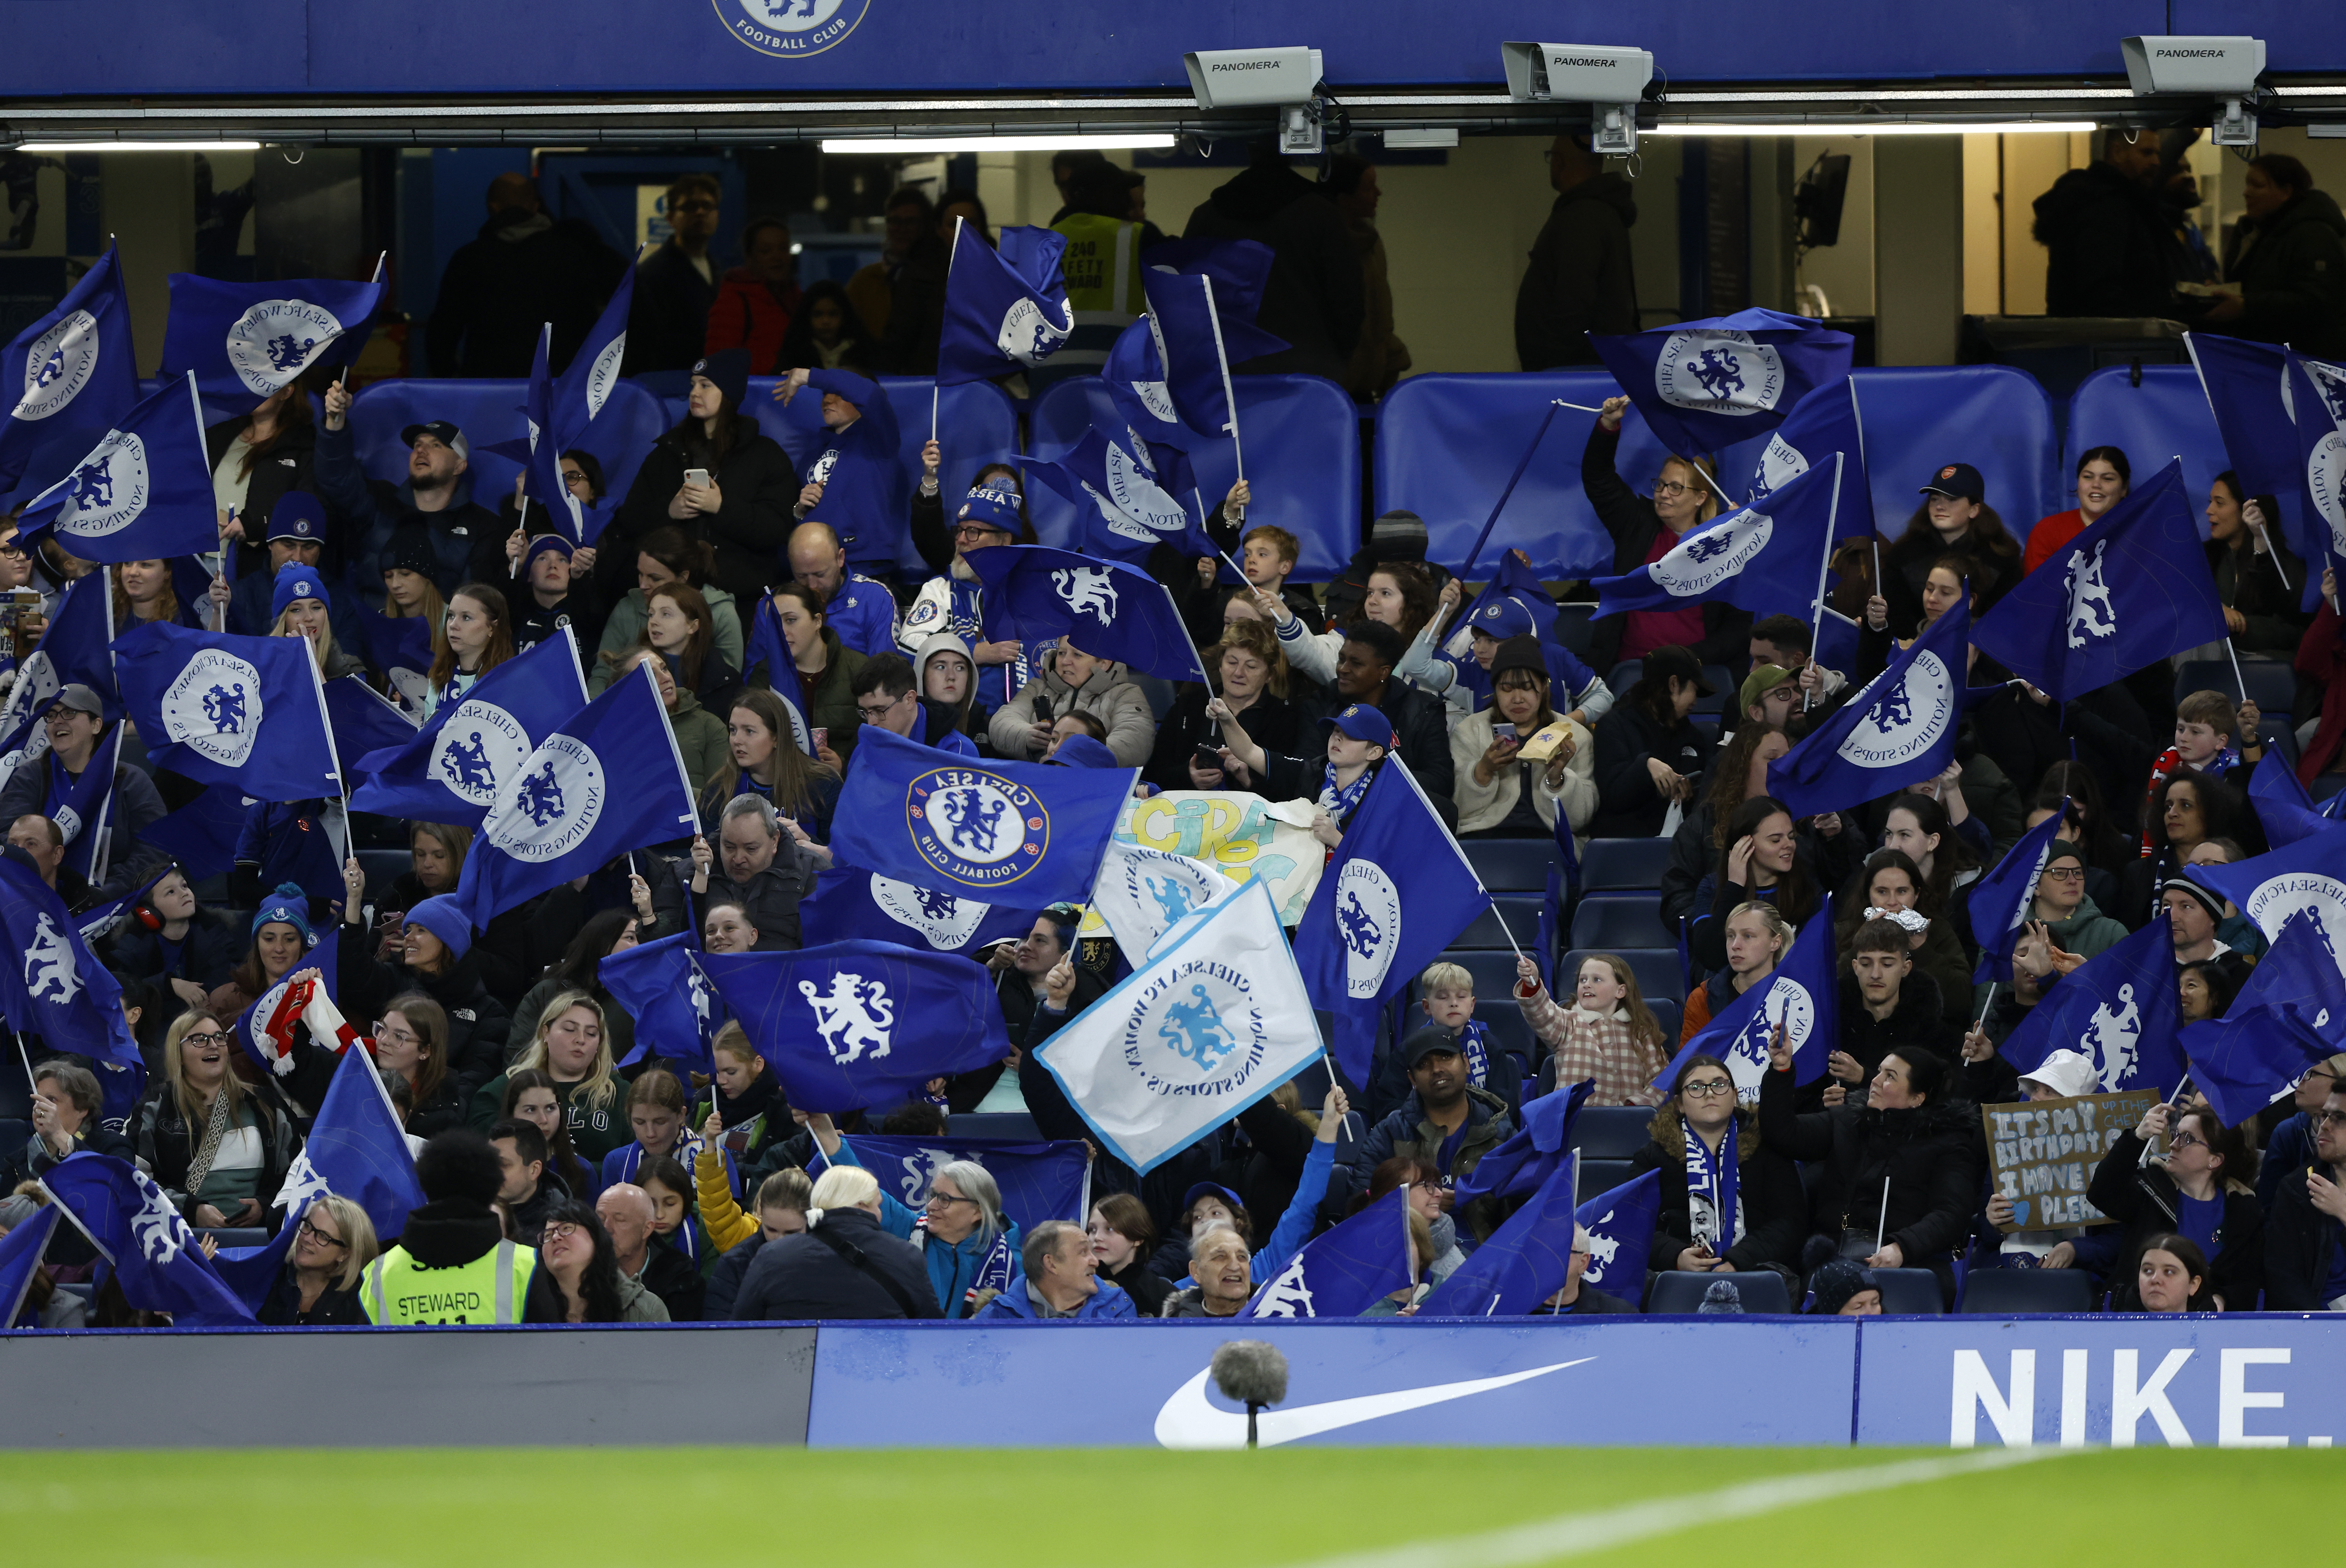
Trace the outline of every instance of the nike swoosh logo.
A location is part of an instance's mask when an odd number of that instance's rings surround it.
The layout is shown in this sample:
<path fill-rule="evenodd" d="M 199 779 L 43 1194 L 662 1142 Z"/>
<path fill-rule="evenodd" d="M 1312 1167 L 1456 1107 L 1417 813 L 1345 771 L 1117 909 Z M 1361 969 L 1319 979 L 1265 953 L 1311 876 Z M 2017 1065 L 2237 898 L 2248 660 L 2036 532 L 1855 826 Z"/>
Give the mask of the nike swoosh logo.
<path fill-rule="evenodd" d="M 1594 1360 L 1589 1357 L 1496 1377 L 1433 1385 L 1262 1412 L 1258 1420 L 1259 1441 L 1262 1447 L 1276 1446 L 1393 1414 L 1402 1413 L 1510 1386 Z M 1207 1398 L 1206 1386 L 1211 1375 L 1210 1366 L 1197 1374 L 1168 1398 L 1158 1415 L 1153 1434 L 1161 1446 L 1172 1449 L 1235 1449 L 1246 1446 L 1247 1415 L 1216 1408 Z"/>

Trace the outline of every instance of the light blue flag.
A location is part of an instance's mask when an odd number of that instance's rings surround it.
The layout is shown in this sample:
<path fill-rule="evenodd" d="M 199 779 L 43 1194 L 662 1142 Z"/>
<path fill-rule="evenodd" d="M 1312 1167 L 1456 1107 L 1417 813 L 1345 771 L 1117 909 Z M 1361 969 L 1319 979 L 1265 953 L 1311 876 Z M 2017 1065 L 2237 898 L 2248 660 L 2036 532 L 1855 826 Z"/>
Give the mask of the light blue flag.
<path fill-rule="evenodd" d="M 2075 1050 L 2094 1061 L 2102 1093 L 2156 1088 L 2163 1098 L 2173 1096 L 2187 1066 L 2178 1038 L 2182 1027 L 2169 919 L 2163 911 L 2147 925 L 2056 981 L 2000 1048 L 2002 1057 L 2025 1077 L 2055 1050 Z"/>
<path fill-rule="evenodd" d="M 1810 393 L 1845 379 L 1851 366 L 1854 339 L 1818 321 L 1753 308 L 1724 317 L 1681 322 L 1618 337 L 1589 333 L 1589 342 L 1661 443 L 1671 452 L 1689 457 L 1749 439 L 1777 428 Z"/>
<path fill-rule="evenodd" d="M 1322 873 L 1295 932 L 1295 960 L 1315 1007 L 1334 1015 L 1334 1062 L 1351 1084 L 1367 1084 L 1378 1016 L 1385 1005 L 1492 904 L 1491 898 L 1397 753 L 1384 759 Z"/>
<path fill-rule="evenodd" d="M 1847 809 L 1890 795 L 1904 786 L 1943 771 L 1953 756 L 1962 717 L 1968 705 L 2001 688 L 1965 687 L 1971 625 L 1967 604 L 1961 597 L 1876 677 L 1821 722 L 1788 753 L 1768 765 L 1768 789 L 1798 819 Z"/>
<path fill-rule="evenodd" d="M 150 759 L 200 783 L 230 784 L 255 799 L 287 801 L 341 797 L 344 790 L 315 659 L 306 638 L 239 636 L 151 621 L 121 636 L 114 645 L 125 708 L 146 744 Z"/>
<path fill-rule="evenodd" d="M 385 272 L 381 260 L 369 282 L 314 279 L 230 283 L 178 272 L 168 277 L 170 302 L 159 372 L 169 381 L 192 372 L 202 396 L 217 406 L 236 412 L 248 412 L 311 367 L 348 364 L 365 344 L 385 289 Z"/>
<path fill-rule="evenodd" d="M 1632 1180 L 1581 1203 L 1576 1212 L 1577 1222 L 1591 1235 L 1590 1259 L 1582 1277 L 1583 1285 L 1599 1288 L 1637 1306 L 1642 1303 L 1659 1204 L 1659 1171 L 1650 1169 Z"/>
<path fill-rule="evenodd" d="M 21 390 L 0 425 L 0 495 L 5 495 L 26 475 L 44 485 L 58 475 L 33 468 L 37 457 L 62 463 L 70 449 L 84 451 L 138 402 L 137 363 L 118 247 L 112 244 L 55 307 L 31 322 L 0 351 L 0 388 Z"/>
<path fill-rule="evenodd" d="M 150 1177 L 126 1160 L 83 1150 L 67 1156 L 38 1179 L 54 1201 L 68 1212 L 93 1242 L 132 1308 L 171 1313 L 176 1327 L 213 1327 L 252 1322 L 254 1312 L 230 1290 L 202 1255 L 195 1233 Z"/>
<path fill-rule="evenodd" d="M 1741 1104 L 1756 1104 L 1769 1064 L 1770 1044 L 1780 1026 L 1793 1054 L 1795 1085 L 1806 1085 L 1824 1075 L 1830 1054 L 1839 1047 L 1838 1008 L 1841 966 L 1832 935 L 1831 895 L 1802 930 L 1810 933 L 1796 941 L 1764 984 L 1753 984 L 1682 1046 L 1653 1084 L 1662 1094 L 1675 1093 L 1676 1079 L 1694 1055 L 1709 1054 L 1726 1063 Z"/>
<path fill-rule="evenodd" d="M 2227 626 L 2178 458 L 2011 588 L 1974 627 L 1971 640 L 2016 676 L 2059 700 L 2077 697 L 2178 652 L 2228 638 Z"/>
<path fill-rule="evenodd" d="M 12 1030 L 36 1036 L 53 1052 L 75 1054 L 143 1074 L 143 1061 L 123 1017 L 120 983 L 96 958 L 58 894 L 43 881 L 23 851 L 12 847 L 0 853 L 0 938 L 11 958 L 0 965 L 0 1012 Z"/>
<path fill-rule="evenodd" d="M 1084 653 L 1125 664 L 1137 672 L 1177 681 L 1209 678 L 1166 585 L 1147 573 L 1111 562 L 1041 545 L 1003 545 L 964 555 L 964 562 L 983 585 L 984 632 L 989 639 L 1025 642 L 1066 636 Z"/>
<path fill-rule="evenodd" d="M 949 895 L 1041 908 L 1058 901 L 1086 902 L 1138 770 L 1093 769 L 994 760 L 977 761 L 912 741 L 877 726 L 865 726 L 833 814 L 832 851 L 837 861 Z"/>
<path fill-rule="evenodd" d="M 1565 1286 L 1575 1237 L 1578 1152 L 1574 1150 L 1544 1181 L 1525 1204 L 1419 1304 L 1418 1318 L 1528 1315 Z"/>
<path fill-rule="evenodd" d="M 835 1114 L 915 1099 L 928 1081 L 991 1066 L 1009 1054 L 1009 1044 L 991 972 L 966 958 L 869 942 L 842 942 L 797 951 L 702 955 L 699 962 L 795 1107 Z"/>
<path fill-rule="evenodd" d="M 998 230 L 999 250 L 967 223 L 956 223 L 949 263 L 944 309 L 938 350 L 936 380 L 941 386 L 990 380 L 1035 368 L 1053 356 L 1075 330 L 1075 316 L 1060 270 L 1066 237 L 1049 229 L 1008 225 Z"/>
<path fill-rule="evenodd" d="M 1802 400 L 1770 437 L 1752 478 L 1749 498 L 1755 505 L 1800 475 L 1824 464 L 1837 453 L 1842 457 L 1842 479 L 1831 526 L 1832 539 L 1871 538 L 1876 534 L 1855 382 L 1846 375 L 1837 382 L 1821 385 Z"/>
<path fill-rule="evenodd" d="M 1039 907 L 991 904 L 878 875 L 852 866 L 835 865 L 821 871 L 801 908 L 801 930 L 821 932 L 830 939 L 874 941 L 970 955 L 997 942 L 1022 939 L 1033 929 Z"/>
<path fill-rule="evenodd" d="M 485 928 L 495 915 L 566 881 L 589 873 L 624 853 L 693 835 L 699 816 L 678 748 L 648 665 L 644 663 L 547 735 L 502 781 L 464 864 L 455 897 L 476 928 Z"/>
<path fill-rule="evenodd" d="M 219 546 L 201 409 L 192 376 L 168 381 L 107 431 L 65 476 L 26 504 L 20 522 L 20 540 L 26 543 L 53 535 L 60 546 L 77 558 L 107 564 L 202 554 Z"/>
<path fill-rule="evenodd" d="M 588 704 L 573 632 L 564 627 L 485 675 L 454 702 L 443 702 L 420 730 L 411 726 L 403 740 L 357 757 L 352 770 L 358 780 L 350 799 L 353 809 L 421 820 L 479 827 L 495 802 L 499 791 L 543 742 Z"/>
<path fill-rule="evenodd" d="M 634 1050 L 617 1064 L 625 1068 L 653 1054 L 702 1073 L 710 1073 L 712 1039 L 730 1016 L 698 961 L 693 932 L 685 932 L 631 946 L 600 960 L 597 969 L 602 983 L 634 1021 Z M 802 928 L 830 930 L 802 920 Z"/>
<path fill-rule="evenodd" d="M 313 1198 L 332 1193 L 363 1208 L 385 1247 L 402 1232 L 410 1212 L 426 1203 L 402 1125 L 368 1048 L 361 1043 L 345 1048 L 304 1145 L 288 1172 L 272 1207 L 285 1209 L 287 1229 Z"/>
<path fill-rule="evenodd" d="M 1660 558 L 1621 576 L 1596 577 L 1590 585 L 1599 595 L 1596 616 L 1606 616 L 1630 610 L 1670 610 L 1718 601 L 1761 613 L 1784 612 L 1812 622 L 1823 589 L 1839 496 L 1843 484 L 1843 462 L 1836 453 L 1752 504 L 1717 518 L 1685 535 Z"/>
<path fill-rule="evenodd" d="M 2308 1071 L 2346 1047 L 2346 979 L 2316 920 L 2302 911 L 2288 921 L 2222 1016 L 2185 1025 L 2179 1037 L 2195 1084 L 2227 1126 L 2242 1124 L 2294 1087 Z"/>
<path fill-rule="evenodd" d="M 2229 901 L 2273 944 L 2292 923 L 2310 919 L 2315 924 L 2325 946 L 2333 955 L 2346 955 L 2346 827 L 2325 821 L 2319 830 L 2267 854 L 2224 865 L 2191 865 L 2183 873 Z"/>
<path fill-rule="evenodd" d="M 20 1326 L 16 1320 L 41 1265 L 48 1243 L 62 1216 L 54 1206 L 44 1206 L 32 1216 L 0 1237 L 0 1330 Z M 37 1321 L 20 1325 L 28 1328 L 39 1328 Z"/>
<path fill-rule="evenodd" d="M 1351 1217 L 1307 1243 L 1274 1278 L 1261 1287 L 1237 1316 L 1242 1319 L 1354 1319 L 1382 1298 L 1413 1284 L 1407 1219 L 1407 1188 L 1396 1187 Z"/>
<path fill-rule="evenodd" d="M 76 683 L 89 686 L 98 693 L 109 721 L 123 716 L 112 657 L 113 628 L 109 575 L 98 571 L 69 583 L 38 644 L 21 664 L 0 719 L 0 753 L 18 754 L 65 686 Z"/>
<path fill-rule="evenodd" d="M 1478 1162 L 1474 1169 L 1455 1182 L 1455 1199 L 1460 1205 L 1484 1195 L 1509 1197 L 1534 1191 L 1570 1158 L 1573 1130 L 1579 1112 L 1596 1086 L 1591 1078 L 1525 1102 L 1518 1129 Z"/>
<path fill-rule="evenodd" d="M 1972 883 L 1966 903 L 1982 953 L 1974 976 L 1974 982 L 2013 982 L 2012 953 L 2033 915 L 2034 899 L 2054 842 L 2062 836 L 2069 803 L 2065 797 L 2061 809 L 2022 836 L 1992 870 Z"/>

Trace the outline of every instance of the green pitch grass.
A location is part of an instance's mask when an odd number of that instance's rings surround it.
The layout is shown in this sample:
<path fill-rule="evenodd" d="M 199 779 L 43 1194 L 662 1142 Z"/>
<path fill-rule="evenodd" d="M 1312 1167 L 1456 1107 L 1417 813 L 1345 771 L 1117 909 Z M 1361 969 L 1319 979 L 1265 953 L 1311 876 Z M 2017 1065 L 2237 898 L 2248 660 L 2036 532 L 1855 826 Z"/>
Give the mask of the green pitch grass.
<path fill-rule="evenodd" d="M 1916 1451 L 1288 1450 L 1211 1454 L 1129 1451 L 602 1450 L 15 1453 L 0 1468 L 0 1537 L 12 1562 L 180 1565 L 492 1563 L 501 1568 L 577 1568 L 589 1564 L 827 1563 L 843 1568 L 1284 1568 L 1810 1471 L 1845 1471 L 1921 1456 Z M 2161 1558 L 2225 1558 L 2318 1539 L 2320 1499 L 2346 1495 L 2346 1458 L 2322 1451 L 2142 1451 L 2080 1452 L 1729 1522 L 1705 1538 L 1691 1510 L 1687 1529 L 1604 1550 L 1586 1561 L 1683 1565 L 1688 1553 L 1731 1542 L 1736 1561 L 1810 1565 L 1857 1553 L 1870 1560 L 1978 1568 L 2109 1563 L 2148 1546 Z"/>

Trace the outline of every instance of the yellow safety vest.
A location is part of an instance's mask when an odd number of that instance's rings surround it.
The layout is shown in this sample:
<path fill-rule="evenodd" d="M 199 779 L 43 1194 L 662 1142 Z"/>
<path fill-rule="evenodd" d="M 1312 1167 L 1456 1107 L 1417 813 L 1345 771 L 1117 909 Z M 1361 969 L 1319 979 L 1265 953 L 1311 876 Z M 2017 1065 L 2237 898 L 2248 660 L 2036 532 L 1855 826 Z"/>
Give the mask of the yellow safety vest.
<path fill-rule="evenodd" d="M 466 1324 L 512 1325 L 520 1322 L 536 1256 L 534 1249 L 506 1240 L 472 1262 L 452 1268 L 430 1268 L 417 1263 L 403 1247 L 395 1247 L 367 1267 L 361 1301 L 372 1322 L 394 1326 Z"/>

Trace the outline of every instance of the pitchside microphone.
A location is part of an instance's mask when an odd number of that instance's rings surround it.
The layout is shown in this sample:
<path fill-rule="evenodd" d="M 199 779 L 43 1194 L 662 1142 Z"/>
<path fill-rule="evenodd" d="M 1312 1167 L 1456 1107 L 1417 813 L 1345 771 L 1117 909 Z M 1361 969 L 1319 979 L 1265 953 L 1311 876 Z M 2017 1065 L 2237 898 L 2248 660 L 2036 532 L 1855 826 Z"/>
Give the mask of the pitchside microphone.
<path fill-rule="evenodd" d="M 1215 1349 L 1209 1368 L 1218 1389 L 1229 1400 L 1248 1406 L 1248 1449 L 1257 1448 L 1257 1418 L 1260 1409 L 1281 1402 L 1287 1394 L 1289 1369 L 1286 1356 L 1270 1343 L 1256 1340 L 1230 1340 Z"/>

